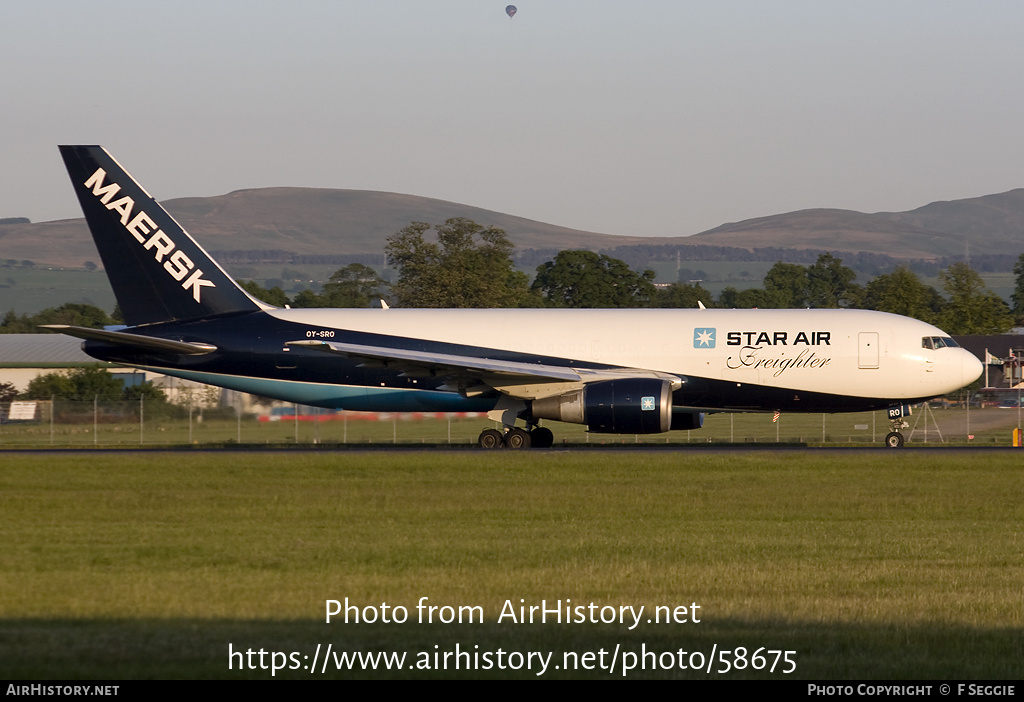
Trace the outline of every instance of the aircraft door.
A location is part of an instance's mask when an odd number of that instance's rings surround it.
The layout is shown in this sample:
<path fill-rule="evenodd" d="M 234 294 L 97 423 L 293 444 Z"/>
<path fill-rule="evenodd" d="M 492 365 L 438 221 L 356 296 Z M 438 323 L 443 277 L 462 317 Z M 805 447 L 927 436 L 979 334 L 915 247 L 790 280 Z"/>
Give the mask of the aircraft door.
<path fill-rule="evenodd" d="M 860 332 L 858 336 L 858 367 L 862 369 L 875 369 L 879 368 L 879 341 L 877 332 Z"/>

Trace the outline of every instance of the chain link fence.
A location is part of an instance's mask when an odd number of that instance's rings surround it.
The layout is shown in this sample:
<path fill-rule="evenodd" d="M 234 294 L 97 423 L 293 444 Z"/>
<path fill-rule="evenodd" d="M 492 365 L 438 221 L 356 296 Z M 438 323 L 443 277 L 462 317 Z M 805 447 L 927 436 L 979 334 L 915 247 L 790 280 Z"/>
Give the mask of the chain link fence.
<path fill-rule="evenodd" d="M 231 407 L 208 407 L 140 401 L 73 401 L 54 397 L 50 400 L 0 403 L 0 448 L 262 445 L 270 446 L 329 444 L 397 444 L 474 445 L 481 430 L 497 426 L 480 413 L 374 413 L 335 411 L 294 405 L 253 413 L 242 413 Z M 557 444 L 783 444 L 880 445 L 890 426 L 885 412 L 846 414 L 782 414 L 776 421 L 771 414 L 708 414 L 703 429 L 650 435 L 589 434 L 583 426 L 550 422 Z M 923 406 L 905 419 L 907 426 L 901 429 L 909 444 L 963 444 L 1009 445 L 1020 420 L 1020 409 Z"/>

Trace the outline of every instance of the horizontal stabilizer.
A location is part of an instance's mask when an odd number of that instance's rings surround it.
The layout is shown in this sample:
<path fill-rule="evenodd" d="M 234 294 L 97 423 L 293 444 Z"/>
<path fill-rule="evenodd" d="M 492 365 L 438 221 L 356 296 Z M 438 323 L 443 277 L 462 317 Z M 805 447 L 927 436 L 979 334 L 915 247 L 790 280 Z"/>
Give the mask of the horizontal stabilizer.
<path fill-rule="evenodd" d="M 206 343 L 178 341 L 134 334 L 67 325 L 40 325 L 41 327 L 66 334 L 74 337 L 161 352 L 168 352 L 183 355 L 203 355 L 216 351 L 217 347 Z"/>

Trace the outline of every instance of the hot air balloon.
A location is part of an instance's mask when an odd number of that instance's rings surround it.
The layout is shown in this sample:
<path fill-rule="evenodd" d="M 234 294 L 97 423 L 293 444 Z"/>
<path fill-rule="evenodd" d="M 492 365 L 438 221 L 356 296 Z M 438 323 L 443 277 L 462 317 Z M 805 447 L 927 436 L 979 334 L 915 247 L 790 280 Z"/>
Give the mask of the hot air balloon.
<path fill-rule="evenodd" d="M 504 9 L 510 18 L 514 17 L 517 11 L 517 7 L 513 5 L 509 5 Z"/>

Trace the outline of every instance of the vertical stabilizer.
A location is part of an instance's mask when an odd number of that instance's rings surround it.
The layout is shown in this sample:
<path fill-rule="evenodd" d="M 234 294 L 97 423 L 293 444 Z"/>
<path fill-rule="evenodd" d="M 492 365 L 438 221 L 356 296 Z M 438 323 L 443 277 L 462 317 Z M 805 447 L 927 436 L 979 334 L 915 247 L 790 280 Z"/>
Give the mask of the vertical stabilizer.
<path fill-rule="evenodd" d="M 228 313 L 260 310 L 262 306 L 247 294 L 123 168 L 101 146 L 61 146 L 60 150 L 125 321 L 131 325 L 190 320 Z"/>

